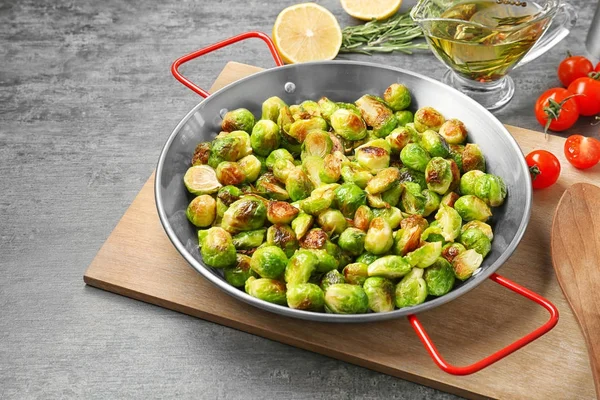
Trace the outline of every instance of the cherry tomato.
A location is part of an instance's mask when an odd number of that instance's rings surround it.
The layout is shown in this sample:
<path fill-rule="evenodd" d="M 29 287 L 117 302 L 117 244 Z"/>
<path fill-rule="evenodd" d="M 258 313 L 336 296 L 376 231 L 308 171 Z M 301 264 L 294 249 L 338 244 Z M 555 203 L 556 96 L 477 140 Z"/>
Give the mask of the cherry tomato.
<path fill-rule="evenodd" d="M 587 76 L 591 72 L 595 69 L 591 61 L 586 58 L 582 56 L 569 56 L 560 63 L 558 67 L 558 77 L 562 84 L 566 87 L 572 82 L 578 78 Z"/>
<path fill-rule="evenodd" d="M 573 135 L 568 137 L 565 143 L 564 150 L 567 160 L 575 167 L 581 169 L 585 169 L 595 166 L 600 160 L 600 141 L 594 138 L 585 137 L 581 135 Z"/>
<path fill-rule="evenodd" d="M 551 153 L 545 150 L 534 150 L 526 156 L 526 162 L 529 167 L 532 180 L 532 185 L 534 189 L 540 189 L 548 187 L 552 185 L 557 181 L 560 174 L 561 168 L 559 160 Z"/>
<path fill-rule="evenodd" d="M 596 66 L 594 70 L 596 72 L 600 72 L 600 61 Z"/>
<path fill-rule="evenodd" d="M 559 88 L 552 88 L 543 93 L 537 100 L 535 106 L 535 114 L 536 118 L 541 125 L 545 127 L 545 130 L 550 129 L 554 131 L 562 131 L 568 129 L 577 121 L 579 114 L 578 108 L 572 94 L 567 89 Z"/>
<path fill-rule="evenodd" d="M 573 98 L 577 104 L 580 115 L 588 116 L 592 116 L 600 113 L 600 81 L 597 80 L 590 77 L 585 77 L 581 78 L 578 78 L 569 85 L 568 91 L 578 95 Z"/>

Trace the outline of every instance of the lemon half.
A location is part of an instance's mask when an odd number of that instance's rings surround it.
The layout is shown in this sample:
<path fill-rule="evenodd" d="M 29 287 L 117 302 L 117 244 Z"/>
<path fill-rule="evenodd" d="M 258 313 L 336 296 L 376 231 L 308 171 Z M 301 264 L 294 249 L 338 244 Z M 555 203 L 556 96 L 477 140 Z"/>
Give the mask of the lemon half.
<path fill-rule="evenodd" d="M 362 20 L 370 20 L 374 19 L 381 20 L 386 19 L 394 15 L 398 11 L 402 4 L 402 0 L 341 0 L 341 4 L 345 11 L 353 17 Z"/>

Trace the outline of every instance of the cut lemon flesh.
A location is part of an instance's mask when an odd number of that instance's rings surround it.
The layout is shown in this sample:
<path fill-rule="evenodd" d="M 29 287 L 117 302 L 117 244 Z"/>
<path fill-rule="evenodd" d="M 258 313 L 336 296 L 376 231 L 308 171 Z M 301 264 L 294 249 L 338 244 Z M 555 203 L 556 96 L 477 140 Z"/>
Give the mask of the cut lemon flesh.
<path fill-rule="evenodd" d="M 281 56 L 286 63 L 296 63 L 323 60 L 330 60 L 336 57 L 340 48 L 342 40 L 342 34 L 341 29 L 334 15 L 323 7 L 313 3 L 304 3 L 288 7 L 280 12 L 276 20 L 273 29 L 273 39 L 276 47 Z"/>
<path fill-rule="evenodd" d="M 394 15 L 399 9 L 402 3 L 402 0 L 341 0 L 341 5 L 348 14 L 355 18 L 362 20 L 370 20 L 374 19 L 381 20 L 386 19 Z"/>

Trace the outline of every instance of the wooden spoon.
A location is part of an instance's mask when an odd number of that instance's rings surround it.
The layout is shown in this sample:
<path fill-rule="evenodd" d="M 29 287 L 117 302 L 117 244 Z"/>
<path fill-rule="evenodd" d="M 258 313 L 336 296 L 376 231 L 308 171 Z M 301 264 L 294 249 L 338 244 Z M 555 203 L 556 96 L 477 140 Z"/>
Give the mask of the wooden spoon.
<path fill-rule="evenodd" d="M 600 188 L 590 184 L 578 183 L 571 186 L 563 195 L 559 202 L 553 219 L 551 241 L 551 249 L 553 265 L 559 284 L 579 323 L 586 341 L 597 395 L 600 400 Z"/>

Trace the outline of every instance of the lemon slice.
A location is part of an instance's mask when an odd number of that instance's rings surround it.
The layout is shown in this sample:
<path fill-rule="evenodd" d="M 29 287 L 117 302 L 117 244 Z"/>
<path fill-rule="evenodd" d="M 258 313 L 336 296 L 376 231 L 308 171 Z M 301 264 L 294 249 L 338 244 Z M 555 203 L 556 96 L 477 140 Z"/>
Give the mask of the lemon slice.
<path fill-rule="evenodd" d="M 278 52 L 286 63 L 296 63 L 323 60 L 331 60 L 338 54 L 342 41 L 342 34 L 341 29 L 334 15 L 323 7 L 313 3 L 304 3 L 288 7 L 281 11 L 277 18 L 273 27 L 273 39 Z"/>
<path fill-rule="evenodd" d="M 399 9 L 402 3 L 402 0 L 341 0 L 341 4 L 344 10 L 353 17 L 362 20 L 370 20 L 374 19 L 381 20 L 386 19 L 394 15 Z"/>

